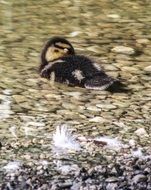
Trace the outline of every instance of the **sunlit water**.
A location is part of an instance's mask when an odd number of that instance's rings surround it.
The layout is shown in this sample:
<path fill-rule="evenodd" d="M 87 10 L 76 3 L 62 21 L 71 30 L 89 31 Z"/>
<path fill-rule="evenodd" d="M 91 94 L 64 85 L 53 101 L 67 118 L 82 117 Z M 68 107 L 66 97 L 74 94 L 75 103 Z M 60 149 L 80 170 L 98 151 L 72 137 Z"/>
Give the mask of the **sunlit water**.
<path fill-rule="evenodd" d="M 52 134 L 56 125 L 61 124 L 68 124 L 76 130 L 80 134 L 88 136 L 109 135 L 117 137 L 125 141 L 129 141 L 132 137 L 144 146 L 150 145 L 150 138 L 151 90 L 151 70 L 146 69 L 151 65 L 151 1 L 124 1 L 120 0 L 104 1 L 105 0 L 95 1 L 89 0 L 85 2 L 81 0 L 46 1 L 9 1 L 1 0 L 0 3 L 0 105 L 0 139 L 2 145 L 14 143 L 13 148 L 6 148 L 7 155 L 2 152 L 0 160 L 24 158 L 27 153 L 40 155 L 42 149 L 49 154 L 50 148 L 46 149 L 37 143 L 49 145 Z M 39 57 L 41 49 L 45 40 L 54 35 L 64 36 L 69 39 L 78 53 L 92 56 L 99 61 L 110 75 L 124 79 L 129 88 L 132 89 L 132 93 L 126 94 L 111 94 L 106 92 L 94 91 L 78 88 L 72 88 L 59 84 L 51 85 L 46 79 L 41 79 L 37 71 L 39 63 Z M 111 51 L 115 46 L 125 46 L 133 48 L 136 52 L 132 55 L 122 54 Z M 140 138 L 134 133 L 139 127 L 145 129 L 148 135 L 146 140 Z M 34 140 L 34 146 L 29 146 L 27 142 Z"/>

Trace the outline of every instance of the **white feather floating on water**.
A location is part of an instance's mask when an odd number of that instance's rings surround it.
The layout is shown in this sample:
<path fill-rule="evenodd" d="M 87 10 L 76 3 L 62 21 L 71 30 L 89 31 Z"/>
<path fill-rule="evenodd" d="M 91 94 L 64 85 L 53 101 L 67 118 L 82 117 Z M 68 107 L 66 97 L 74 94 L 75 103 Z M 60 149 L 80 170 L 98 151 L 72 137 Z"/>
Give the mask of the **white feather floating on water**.
<path fill-rule="evenodd" d="M 76 140 L 71 131 L 66 125 L 59 125 L 61 126 L 57 126 L 55 133 L 53 135 L 53 144 L 55 147 L 56 148 L 65 150 L 74 151 L 79 151 L 80 149 L 80 145 Z"/>
<path fill-rule="evenodd" d="M 106 136 L 102 136 L 104 137 L 99 137 L 94 139 L 99 142 L 99 141 L 104 142 L 106 143 L 106 147 L 110 149 L 117 150 L 119 150 L 125 146 L 120 142 L 120 141 L 115 138 L 113 138 Z"/>

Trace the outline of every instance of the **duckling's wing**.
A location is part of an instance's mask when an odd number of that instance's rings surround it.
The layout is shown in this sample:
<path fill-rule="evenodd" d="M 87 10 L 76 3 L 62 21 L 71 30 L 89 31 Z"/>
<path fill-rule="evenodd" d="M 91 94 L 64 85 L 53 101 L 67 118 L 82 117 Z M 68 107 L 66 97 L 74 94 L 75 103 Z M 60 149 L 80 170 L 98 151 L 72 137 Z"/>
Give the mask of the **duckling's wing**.
<path fill-rule="evenodd" d="M 126 87 L 126 85 L 120 82 L 120 81 L 109 76 L 105 73 L 103 71 L 101 72 L 97 75 L 90 78 L 85 81 L 85 88 L 89 89 L 102 90 L 106 90 L 112 92 L 126 92 L 129 90 Z"/>
<path fill-rule="evenodd" d="M 88 78 L 85 82 L 85 88 L 89 89 L 104 90 L 108 88 L 109 86 L 113 84 L 114 80 L 114 79 L 108 76 L 103 72 L 102 73 L 98 73 L 100 74 L 95 76 L 94 74 L 91 78 Z"/>

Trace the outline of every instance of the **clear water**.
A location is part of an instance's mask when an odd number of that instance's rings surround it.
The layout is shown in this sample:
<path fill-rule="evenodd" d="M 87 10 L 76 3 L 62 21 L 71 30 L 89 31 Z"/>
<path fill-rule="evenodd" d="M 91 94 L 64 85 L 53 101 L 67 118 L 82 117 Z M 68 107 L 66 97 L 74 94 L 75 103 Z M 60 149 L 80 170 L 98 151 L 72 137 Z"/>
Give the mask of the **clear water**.
<path fill-rule="evenodd" d="M 41 140 L 43 144 L 49 144 L 49 138 L 56 125 L 62 123 L 66 123 L 72 126 L 80 134 L 93 136 L 102 135 L 108 135 L 117 136 L 127 141 L 132 138 L 137 139 L 134 131 L 140 127 L 144 128 L 150 135 L 151 93 L 151 75 L 143 69 L 151 65 L 151 1 L 147 0 L 143 1 L 139 0 L 133 1 L 111 0 L 106 1 L 102 0 L 96 1 L 69 0 L 55 1 L 50 0 L 40 1 L 30 1 L 0 0 L 0 104 L 0 140 L 3 146 L 16 143 L 13 148 L 6 151 L 5 147 L 0 160 L 11 159 L 17 159 L 28 153 L 33 154 L 35 150 L 41 153 L 41 146 L 35 148 L 36 145 L 30 147 L 25 144 L 34 139 L 36 143 Z M 133 92 L 129 94 L 111 94 L 106 92 L 94 91 L 90 91 L 85 89 L 68 87 L 61 84 L 55 84 L 53 87 L 47 80 L 41 79 L 37 71 L 40 52 L 45 40 L 55 35 L 64 36 L 72 43 L 78 53 L 93 56 L 98 62 L 102 62 L 102 65 L 110 75 L 123 78 L 128 86 Z M 114 53 L 110 50 L 117 46 L 127 46 L 133 48 L 136 52 L 133 56 L 124 54 Z M 150 144 L 149 138 L 146 140 L 139 139 L 138 141 L 145 146 Z M 92 122 L 91 119 L 99 117 L 100 122 Z"/>

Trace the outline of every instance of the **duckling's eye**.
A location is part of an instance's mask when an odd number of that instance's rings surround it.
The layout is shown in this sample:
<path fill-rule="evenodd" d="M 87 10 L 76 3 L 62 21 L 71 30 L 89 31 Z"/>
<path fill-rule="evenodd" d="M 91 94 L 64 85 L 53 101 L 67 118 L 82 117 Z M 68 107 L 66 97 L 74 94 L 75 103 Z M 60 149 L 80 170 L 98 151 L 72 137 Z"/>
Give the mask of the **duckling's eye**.
<path fill-rule="evenodd" d="M 55 51 L 56 53 L 60 51 L 58 49 L 54 49 L 54 53 Z"/>

